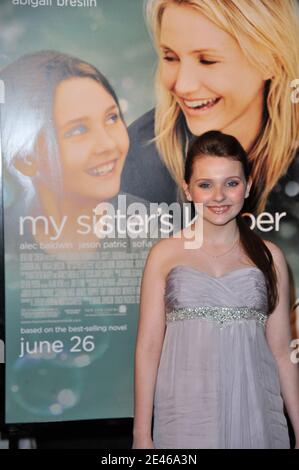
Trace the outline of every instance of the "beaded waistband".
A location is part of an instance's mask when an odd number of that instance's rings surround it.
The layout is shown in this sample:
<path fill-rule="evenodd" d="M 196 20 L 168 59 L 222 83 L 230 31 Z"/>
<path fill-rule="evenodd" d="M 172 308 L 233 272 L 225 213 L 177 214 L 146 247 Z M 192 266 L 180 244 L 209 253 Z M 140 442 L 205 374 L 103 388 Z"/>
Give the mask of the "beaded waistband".
<path fill-rule="evenodd" d="M 200 318 L 212 321 L 218 323 L 222 328 L 236 321 L 245 320 L 254 320 L 263 326 L 265 325 L 267 319 L 267 315 L 261 311 L 256 309 L 245 307 L 211 307 L 205 306 L 203 307 L 188 307 L 176 309 L 166 313 L 166 322 L 167 324 L 172 322 Z"/>

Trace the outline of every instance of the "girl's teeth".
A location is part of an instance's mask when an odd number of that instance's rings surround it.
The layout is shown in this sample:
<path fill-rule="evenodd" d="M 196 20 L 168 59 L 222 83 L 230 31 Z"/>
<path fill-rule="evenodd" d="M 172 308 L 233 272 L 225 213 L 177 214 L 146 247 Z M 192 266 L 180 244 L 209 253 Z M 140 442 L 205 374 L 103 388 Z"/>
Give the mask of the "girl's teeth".
<path fill-rule="evenodd" d="M 218 214 L 224 213 L 228 208 L 228 206 L 224 206 L 224 207 L 218 209 L 216 208 L 210 207 L 210 209 L 214 212 Z"/>
<path fill-rule="evenodd" d="M 88 170 L 88 173 L 92 176 L 102 176 L 107 174 L 111 172 L 114 167 L 114 163 L 111 163 L 111 164 L 101 167 L 99 167 Z"/>
<path fill-rule="evenodd" d="M 193 109 L 196 108 L 202 108 L 216 103 L 217 99 L 209 99 L 211 100 L 207 100 L 189 101 L 184 101 L 184 104 L 188 107 Z"/>

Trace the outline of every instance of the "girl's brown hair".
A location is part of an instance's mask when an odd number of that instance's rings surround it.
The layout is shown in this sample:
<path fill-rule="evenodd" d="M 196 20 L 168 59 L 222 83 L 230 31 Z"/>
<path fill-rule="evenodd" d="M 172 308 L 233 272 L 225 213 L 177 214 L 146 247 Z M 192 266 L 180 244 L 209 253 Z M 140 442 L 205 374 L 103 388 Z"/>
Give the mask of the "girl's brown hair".
<path fill-rule="evenodd" d="M 185 173 L 184 178 L 186 183 L 189 184 L 192 174 L 194 163 L 196 160 L 204 156 L 222 157 L 241 162 L 246 182 L 248 182 L 250 170 L 247 154 L 237 139 L 232 136 L 224 134 L 218 131 L 210 131 L 196 139 L 188 151 L 185 166 Z M 266 281 L 268 304 L 268 314 L 273 313 L 278 301 L 277 277 L 272 254 L 262 239 L 254 232 L 250 228 L 245 221 L 240 212 L 236 218 L 239 231 L 241 245 L 247 255 L 252 261 L 263 273 Z"/>

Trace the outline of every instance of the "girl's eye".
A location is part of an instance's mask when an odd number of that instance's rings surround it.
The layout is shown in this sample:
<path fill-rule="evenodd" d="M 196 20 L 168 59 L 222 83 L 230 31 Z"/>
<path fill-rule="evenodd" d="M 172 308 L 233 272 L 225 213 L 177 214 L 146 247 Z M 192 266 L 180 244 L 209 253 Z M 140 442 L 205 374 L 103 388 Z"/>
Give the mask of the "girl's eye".
<path fill-rule="evenodd" d="M 200 58 L 200 63 L 204 65 L 212 65 L 217 63 L 217 61 L 210 60 L 202 58 Z"/>
<path fill-rule="evenodd" d="M 63 135 L 66 137 L 71 137 L 80 135 L 84 134 L 87 130 L 87 128 L 86 126 L 82 124 L 72 128 Z"/>
<path fill-rule="evenodd" d="M 229 183 L 228 181 L 228 186 L 231 187 L 235 187 L 239 185 L 239 182 L 237 181 L 230 181 Z"/>
<path fill-rule="evenodd" d="M 163 59 L 164 60 L 168 62 L 173 62 L 178 60 L 176 57 L 172 56 L 164 56 Z"/>
<path fill-rule="evenodd" d="M 199 183 L 198 187 L 199 186 L 201 188 L 206 189 L 210 187 L 210 184 L 208 183 Z"/>
<path fill-rule="evenodd" d="M 107 118 L 107 124 L 113 124 L 119 120 L 120 116 L 118 113 L 114 113 L 110 115 Z"/>

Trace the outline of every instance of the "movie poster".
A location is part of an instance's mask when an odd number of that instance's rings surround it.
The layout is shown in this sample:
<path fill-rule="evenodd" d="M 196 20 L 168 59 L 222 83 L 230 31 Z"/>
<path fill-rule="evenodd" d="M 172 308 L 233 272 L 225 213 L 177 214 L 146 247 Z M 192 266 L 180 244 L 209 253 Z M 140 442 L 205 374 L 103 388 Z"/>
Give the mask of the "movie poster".
<path fill-rule="evenodd" d="M 128 234 L 128 211 L 135 214 L 134 203 L 148 212 L 148 202 L 128 194 L 120 194 L 120 178 L 128 151 L 129 141 L 126 126 L 153 105 L 152 79 L 154 55 L 142 17 L 142 3 L 138 0 L 61 2 L 9 1 L 0 4 L 1 68 L 1 129 L 4 189 L 5 271 L 6 319 L 6 422 L 12 423 L 130 417 L 133 413 L 133 357 L 139 305 L 139 285 L 143 267 L 151 242 L 136 229 L 131 238 Z M 60 134 L 54 135 L 59 121 Z"/>
<path fill-rule="evenodd" d="M 6 414 L 6 423 L 32 423 L 133 417 L 133 383 L 134 351 L 138 318 L 140 282 L 148 251 L 161 236 L 159 216 L 167 213 L 145 189 L 150 187 L 152 194 L 161 189 L 159 181 L 152 181 L 145 167 L 138 190 L 133 185 L 134 160 L 127 161 L 131 144 L 128 126 L 155 106 L 155 73 L 157 58 L 144 18 L 143 0 L 2 0 L 0 7 L 0 65 L 1 139 L 4 215 Z M 248 213 L 252 226 L 264 238 L 274 241 L 284 250 L 290 269 L 294 338 L 298 338 L 298 321 L 295 316 L 299 297 L 299 160 L 297 156 L 272 191 L 265 209 L 257 216 Z M 294 77 L 287 90 L 294 106 L 299 106 L 299 77 Z M 173 233 L 173 226 L 165 219 L 163 237 Z M 141 154 L 147 150 L 141 145 Z"/>

